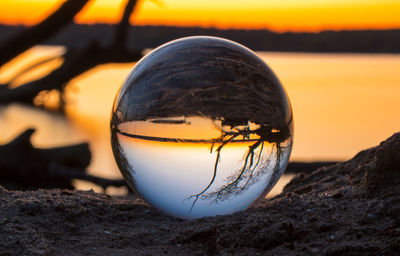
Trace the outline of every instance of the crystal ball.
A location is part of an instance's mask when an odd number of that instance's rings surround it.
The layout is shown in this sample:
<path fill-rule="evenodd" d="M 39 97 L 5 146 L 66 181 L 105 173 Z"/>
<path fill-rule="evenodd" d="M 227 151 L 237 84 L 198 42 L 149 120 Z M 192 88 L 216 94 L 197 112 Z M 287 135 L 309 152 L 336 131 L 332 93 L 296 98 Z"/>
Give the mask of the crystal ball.
<path fill-rule="evenodd" d="M 153 50 L 139 61 L 134 67 L 116 96 L 111 114 L 111 140 L 114 156 L 121 172 L 129 186 L 141 197 L 152 206 L 170 215 L 186 219 L 229 214 L 245 209 L 258 199 L 264 198 L 276 183 L 286 168 L 292 148 L 293 130 L 293 117 L 289 99 L 278 78 L 262 59 L 249 49 L 232 41 L 215 37 L 200 36 L 183 38 L 169 42 Z"/>

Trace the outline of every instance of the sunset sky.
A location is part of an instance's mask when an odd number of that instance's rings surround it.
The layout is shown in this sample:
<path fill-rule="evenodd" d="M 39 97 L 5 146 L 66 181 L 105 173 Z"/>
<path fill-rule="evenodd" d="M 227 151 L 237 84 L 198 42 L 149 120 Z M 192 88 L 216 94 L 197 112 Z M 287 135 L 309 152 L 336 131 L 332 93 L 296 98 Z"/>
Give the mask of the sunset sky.
<path fill-rule="evenodd" d="M 326 29 L 375 29 L 400 28 L 400 0 L 394 0 L 269 0 L 193 0 L 189 1 L 185 0 L 142 0 L 135 16 L 132 17 L 132 22 L 139 25 L 165 25 L 198 26 L 225 28 L 266 28 L 278 31 L 318 31 Z M 1 14 L 0 19 L 1 23 L 30 25 L 38 22 L 63 2 L 59 0 L 1 0 L 0 5 Z M 126 1 L 116 0 L 94 0 L 75 18 L 78 23 L 112 23 L 118 21 L 121 5 Z"/>

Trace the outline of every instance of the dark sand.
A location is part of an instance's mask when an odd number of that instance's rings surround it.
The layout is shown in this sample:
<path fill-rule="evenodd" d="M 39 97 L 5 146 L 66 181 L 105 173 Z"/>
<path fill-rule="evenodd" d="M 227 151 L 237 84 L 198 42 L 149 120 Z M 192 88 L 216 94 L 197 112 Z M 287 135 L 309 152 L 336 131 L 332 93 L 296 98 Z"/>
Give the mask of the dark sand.
<path fill-rule="evenodd" d="M 309 174 L 300 174 L 287 186 L 282 194 L 270 200 L 262 200 L 248 210 L 228 216 L 224 216 L 188 221 L 172 218 L 151 208 L 139 199 L 116 198 L 92 192 L 51 190 L 43 190 L 32 192 L 17 192 L 0 189 L 0 255 L 200 255 L 396 255 L 400 254 L 400 132 L 376 147 L 362 152 L 350 161 L 317 170 Z"/>

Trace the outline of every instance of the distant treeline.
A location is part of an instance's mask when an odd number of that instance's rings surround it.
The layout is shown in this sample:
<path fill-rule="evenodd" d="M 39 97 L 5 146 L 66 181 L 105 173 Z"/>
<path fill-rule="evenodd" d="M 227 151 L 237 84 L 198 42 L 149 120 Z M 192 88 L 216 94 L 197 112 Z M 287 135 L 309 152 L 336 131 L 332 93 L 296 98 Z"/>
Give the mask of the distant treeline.
<path fill-rule="evenodd" d="M 232 29 L 223 30 L 211 28 L 187 27 L 147 26 L 134 26 L 130 31 L 129 47 L 137 49 L 146 48 L 153 48 L 171 40 L 186 36 L 201 35 L 219 36 L 236 41 L 254 50 L 261 51 L 285 51 L 308 52 L 345 52 L 368 53 L 400 53 L 400 29 L 390 30 L 365 30 L 343 31 L 326 31 L 318 33 L 292 33 L 294 32 L 280 33 L 272 32 L 268 30 L 254 30 Z M 113 33 L 112 25 L 103 24 L 91 25 L 85 25 L 71 24 L 55 37 L 45 43 L 53 45 L 66 45 L 76 47 L 82 46 L 94 39 L 100 43 L 105 44 L 111 40 Z M 24 28 L 21 26 L 12 26 L 0 25 L 0 39 L 10 36 L 17 31 Z"/>

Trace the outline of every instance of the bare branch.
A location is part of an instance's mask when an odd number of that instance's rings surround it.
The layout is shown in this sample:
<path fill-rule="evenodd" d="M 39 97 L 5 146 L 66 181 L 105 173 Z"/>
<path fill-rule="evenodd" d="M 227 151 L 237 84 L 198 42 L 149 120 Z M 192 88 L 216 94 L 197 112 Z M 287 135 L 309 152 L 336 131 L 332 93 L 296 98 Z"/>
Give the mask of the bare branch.
<path fill-rule="evenodd" d="M 61 66 L 46 76 L 37 80 L 24 84 L 15 88 L 4 88 L 0 90 L 0 104 L 8 104 L 12 102 L 19 102 L 27 104 L 33 104 L 33 100 L 40 92 L 45 91 L 56 90 L 60 91 L 62 95 L 66 85 L 70 80 L 83 73 L 101 64 L 110 63 L 123 63 L 137 61 L 142 57 L 142 50 L 133 51 L 120 46 L 126 44 L 120 40 L 126 40 L 126 34 L 129 27 L 129 18 L 137 2 L 136 0 L 129 0 L 125 7 L 121 21 L 117 26 L 117 30 L 115 38 L 119 43 L 114 42 L 110 46 L 102 47 L 95 41 L 80 49 L 68 49 L 64 55 L 64 61 Z M 59 109 L 62 109 L 62 104 Z"/>
<path fill-rule="evenodd" d="M 127 35 L 128 29 L 130 25 L 129 21 L 132 14 L 133 13 L 138 1 L 136 0 L 128 0 L 125 6 L 125 8 L 123 14 L 119 23 L 116 28 L 114 39 L 114 44 L 117 45 L 124 47 L 126 46 Z"/>
<path fill-rule="evenodd" d="M 69 81 L 75 77 L 89 70 L 98 65 L 111 62 L 118 62 L 120 63 L 136 61 L 142 57 L 141 51 L 126 51 L 120 48 L 101 48 L 95 42 L 80 50 L 69 50 L 64 57 L 65 58 L 64 62 L 60 67 L 44 77 L 39 79 L 11 89 L 7 88 L 0 91 L 0 104 L 8 104 L 12 102 L 19 102 L 29 104 L 33 104 L 33 100 L 39 92 L 46 90 L 58 90 L 62 92 Z"/>
<path fill-rule="evenodd" d="M 44 59 L 41 59 L 37 60 L 33 63 L 19 71 L 18 72 L 18 73 L 11 77 L 5 85 L 6 86 L 12 86 L 15 82 L 17 80 L 22 76 L 28 72 L 35 69 L 52 61 L 60 58 L 60 56 L 52 56 Z"/>
<path fill-rule="evenodd" d="M 76 14 L 85 6 L 88 0 L 68 0 L 61 5 L 59 9 L 58 9 L 44 20 L 38 24 L 34 26 L 28 28 L 21 32 L 15 36 L 7 40 L 0 43 L 0 67 L 21 53 L 35 45 L 44 41 L 49 38 L 60 30 L 73 19 Z"/>

